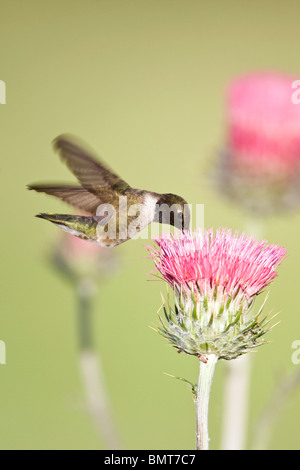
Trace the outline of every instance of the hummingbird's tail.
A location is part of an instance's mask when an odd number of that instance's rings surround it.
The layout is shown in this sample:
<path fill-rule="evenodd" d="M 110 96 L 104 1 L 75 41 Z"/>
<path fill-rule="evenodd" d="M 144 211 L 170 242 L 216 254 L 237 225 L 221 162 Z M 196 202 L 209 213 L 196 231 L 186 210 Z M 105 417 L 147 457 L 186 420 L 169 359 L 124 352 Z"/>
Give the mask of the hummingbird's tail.
<path fill-rule="evenodd" d="M 85 240 L 93 241 L 97 241 L 97 235 L 96 231 L 97 225 L 97 221 L 93 217 L 89 216 L 81 216 L 61 214 L 56 214 L 40 213 L 35 216 L 49 221 L 53 223 L 59 227 L 63 230 L 73 235 Z"/>

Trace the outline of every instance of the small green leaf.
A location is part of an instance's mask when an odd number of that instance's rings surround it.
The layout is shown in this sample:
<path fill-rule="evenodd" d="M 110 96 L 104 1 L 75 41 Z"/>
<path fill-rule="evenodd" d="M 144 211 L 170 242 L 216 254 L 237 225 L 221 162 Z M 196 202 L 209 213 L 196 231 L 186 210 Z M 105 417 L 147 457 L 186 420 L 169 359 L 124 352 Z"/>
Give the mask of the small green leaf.
<path fill-rule="evenodd" d="M 165 374 L 167 375 L 178 380 L 185 382 L 191 389 L 193 396 L 194 399 L 196 399 L 197 395 L 197 384 L 194 384 L 190 381 L 184 378 L 176 376 L 166 373 Z"/>

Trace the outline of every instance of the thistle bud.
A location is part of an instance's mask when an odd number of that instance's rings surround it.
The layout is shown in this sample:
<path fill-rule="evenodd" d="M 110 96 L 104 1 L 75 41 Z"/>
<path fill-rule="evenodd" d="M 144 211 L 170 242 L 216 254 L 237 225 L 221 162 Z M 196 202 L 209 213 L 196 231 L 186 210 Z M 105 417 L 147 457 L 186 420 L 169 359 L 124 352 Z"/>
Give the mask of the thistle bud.
<path fill-rule="evenodd" d="M 108 278 L 116 271 L 117 265 L 117 259 L 116 257 L 109 248 L 101 247 L 97 243 L 83 240 L 67 233 L 63 232 L 55 246 L 52 255 L 52 261 L 56 267 L 70 279 L 77 281 L 83 279 L 89 279 L 97 282 L 100 280 Z"/>

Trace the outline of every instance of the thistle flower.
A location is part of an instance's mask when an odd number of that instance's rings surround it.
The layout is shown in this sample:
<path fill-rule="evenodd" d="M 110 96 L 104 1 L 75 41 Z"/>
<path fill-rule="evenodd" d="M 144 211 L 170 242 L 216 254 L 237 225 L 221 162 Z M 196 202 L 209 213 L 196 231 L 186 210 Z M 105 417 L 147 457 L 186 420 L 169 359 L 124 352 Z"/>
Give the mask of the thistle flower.
<path fill-rule="evenodd" d="M 163 304 L 165 319 L 161 319 L 160 333 L 167 338 L 178 351 L 198 357 L 200 364 L 198 385 L 192 385 L 196 407 L 196 450 L 209 450 L 208 417 L 209 395 L 216 363 L 220 359 L 233 359 L 264 343 L 262 336 L 269 330 L 267 317 L 261 318 L 262 307 L 256 315 L 252 313 L 251 308 L 256 297 L 277 275 L 276 269 L 286 255 L 285 249 L 275 245 L 267 245 L 265 241 L 257 241 L 246 235 L 232 234 L 231 230 L 223 228 L 216 231 L 215 236 L 212 230 L 189 232 L 182 232 L 178 235 L 167 235 L 155 240 L 157 248 L 147 247 L 161 276 L 175 291 L 175 307 L 169 302 Z"/>
<path fill-rule="evenodd" d="M 148 248 L 157 270 L 175 291 L 175 306 L 165 302 L 163 306 L 165 317 L 159 330 L 179 351 L 205 359 L 207 354 L 214 354 L 220 359 L 234 359 L 264 342 L 261 338 L 268 330 L 269 319 L 261 316 L 262 308 L 254 315 L 251 310 L 255 297 L 277 276 L 276 269 L 286 255 L 286 250 L 276 245 L 267 245 L 265 241 L 256 241 L 251 237 L 244 234 L 240 235 L 224 228 L 217 230 L 214 237 L 213 230 L 190 232 L 182 232 L 179 236 L 169 235 L 156 239 L 155 242 L 158 248 Z"/>
<path fill-rule="evenodd" d="M 227 119 L 227 134 L 225 147 L 221 153 L 215 174 L 219 190 L 233 200 L 243 204 L 247 209 L 262 214 L 276 212 L 292 208 L 300 202 L 300 106 L 293 103 L 292 98 L 294 77 L 276 73 L 257 73 L 236 78 L 230 85 L 228 91 L 226 115 Z"/>
<path fill-rule="evenodd" d="M 117 259 L 110 249 L 101 247 L 96 243 L 86 241 L 62 231 L 62 233 L 54 248 L 52 256 L 52 261 L 59 270 L 67 275 L 71 279 L 78 281 L 84 279 L 88 279 L 98 282 L 102 279 L 109 277 L 116 269 L 117 265 Z"/>

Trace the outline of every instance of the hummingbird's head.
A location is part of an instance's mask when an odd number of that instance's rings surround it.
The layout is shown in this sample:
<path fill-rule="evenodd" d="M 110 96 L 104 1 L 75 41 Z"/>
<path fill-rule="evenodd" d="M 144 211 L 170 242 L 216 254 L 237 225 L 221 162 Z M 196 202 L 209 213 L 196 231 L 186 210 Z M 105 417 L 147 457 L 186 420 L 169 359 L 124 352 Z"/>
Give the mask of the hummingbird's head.
<path fill-rule="evenodd" d="M 189 230 L 190 226 L 190 212 L 188 204 L 183 198 L 177 195 L 173 194 L 162 194 L 156 203 L 155 212 L 155 216 L 154 221 L 161 223 L 172 225 L 180 230 Z"/>

